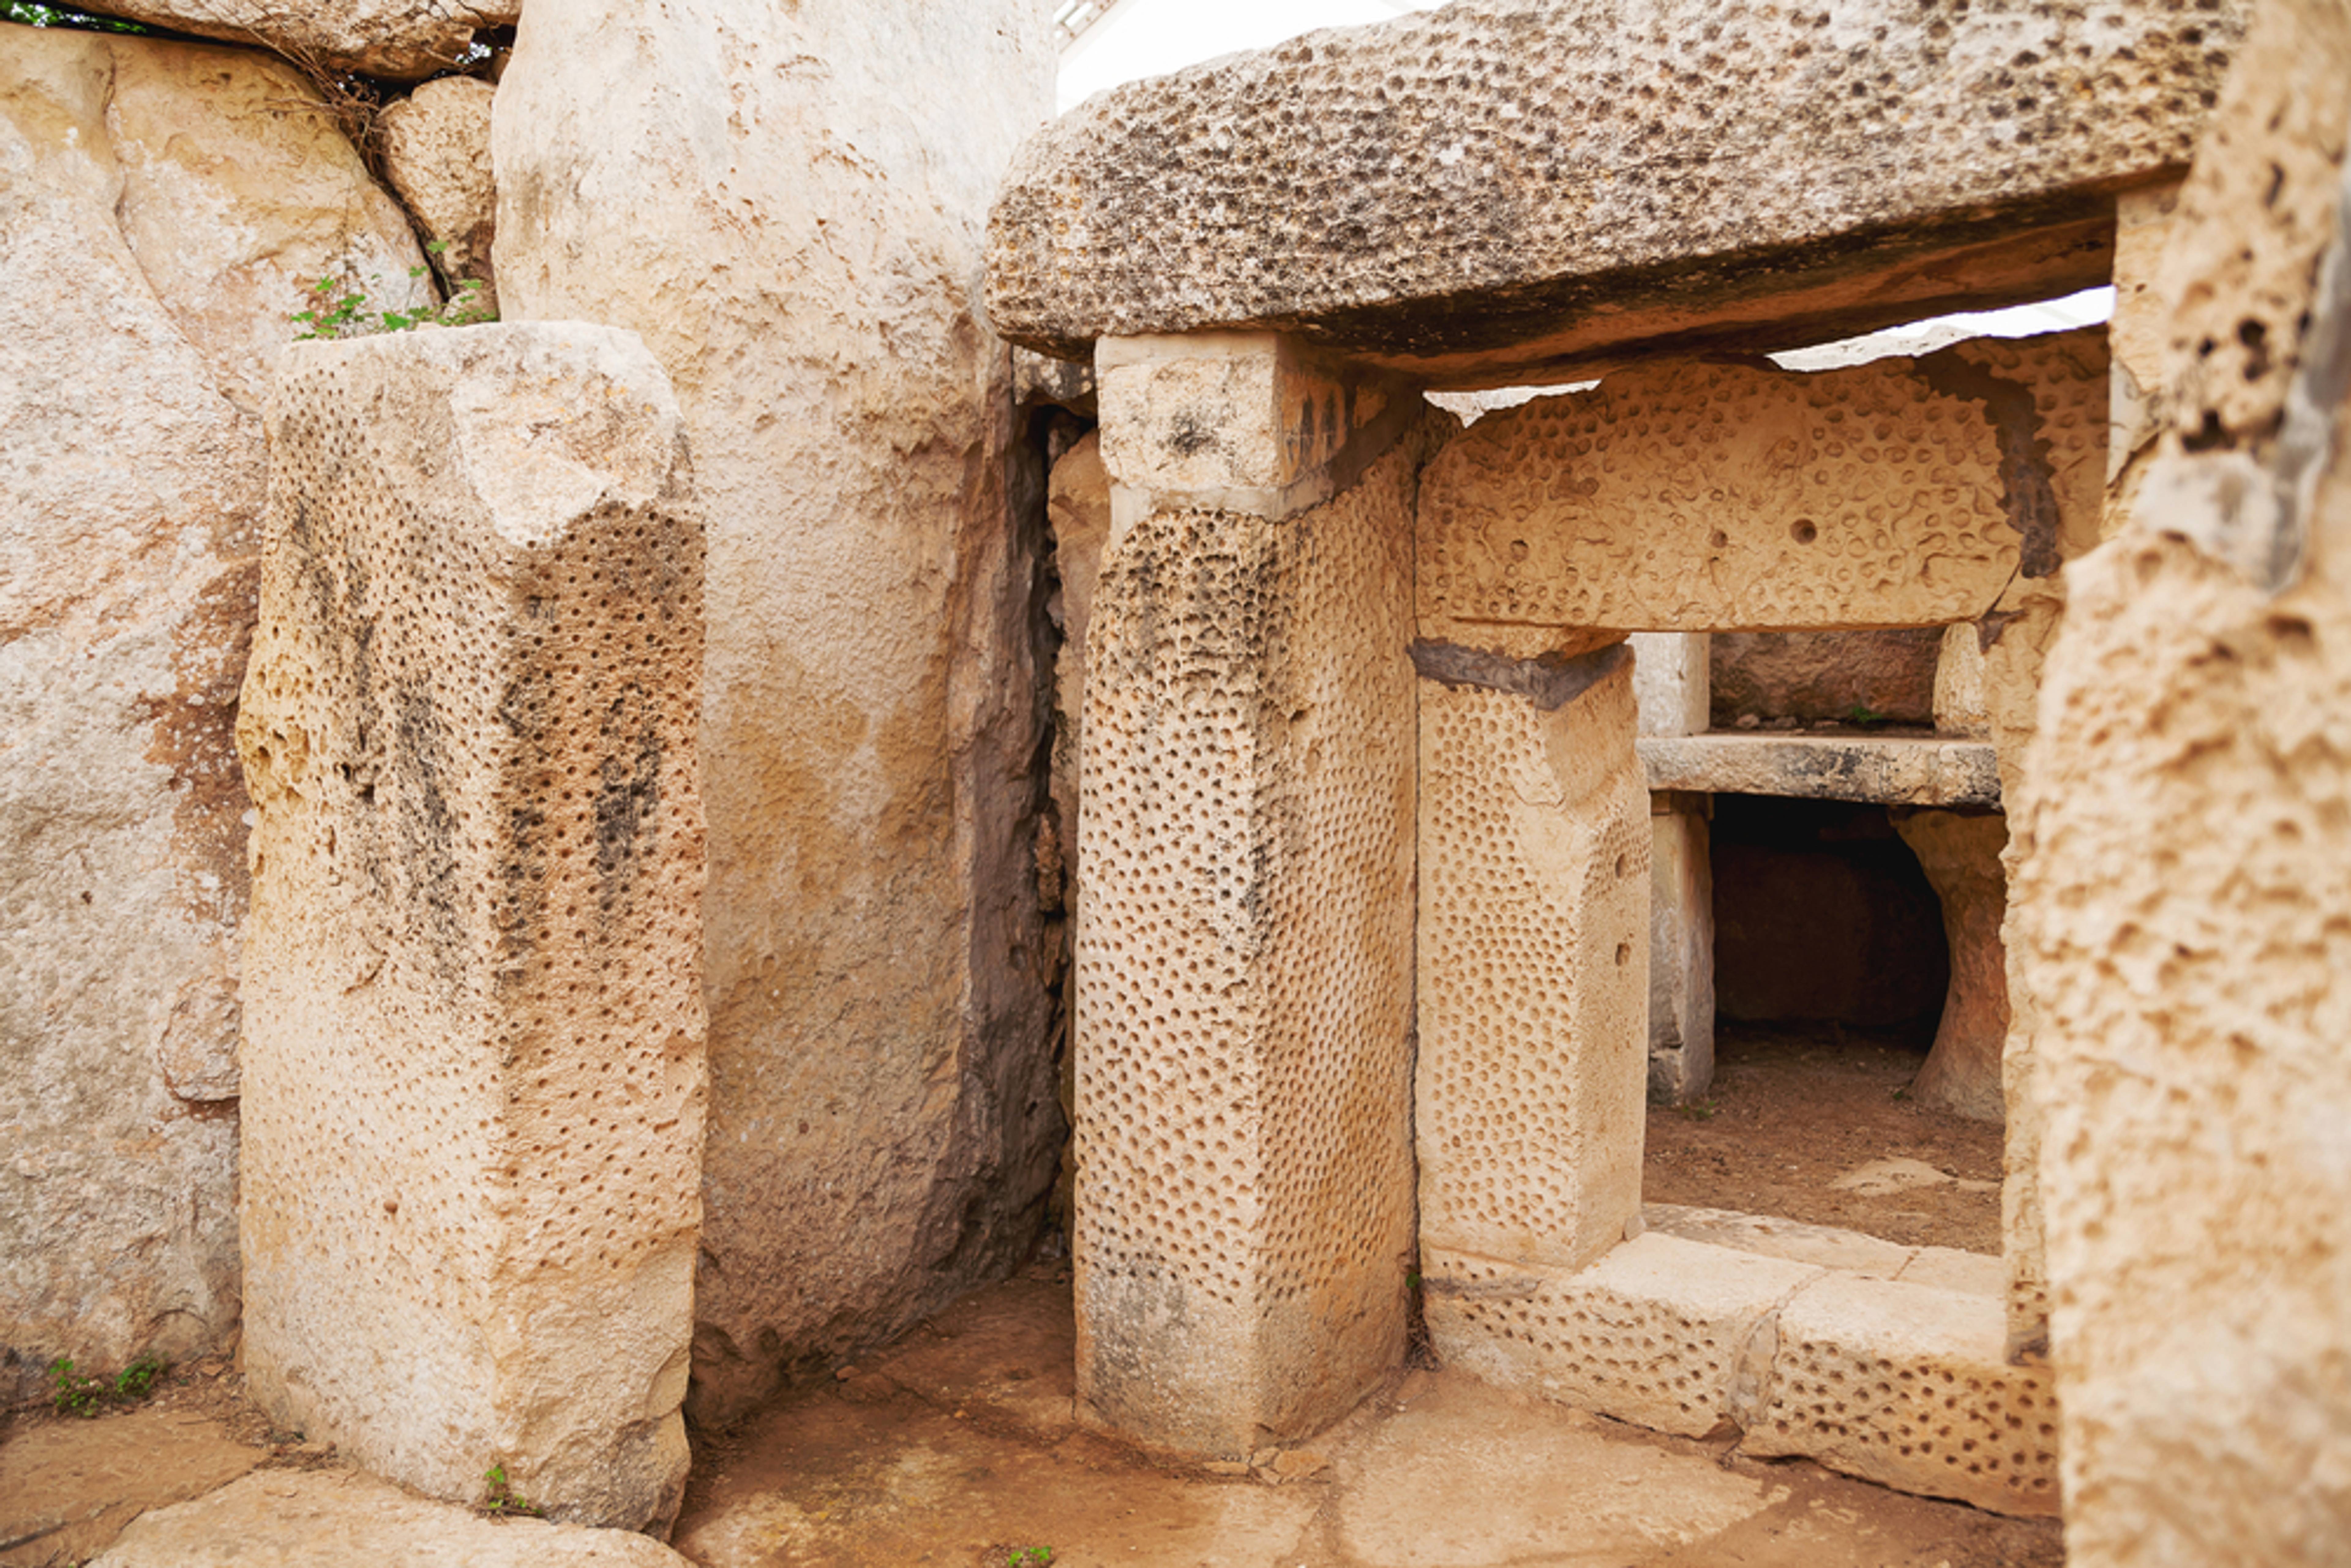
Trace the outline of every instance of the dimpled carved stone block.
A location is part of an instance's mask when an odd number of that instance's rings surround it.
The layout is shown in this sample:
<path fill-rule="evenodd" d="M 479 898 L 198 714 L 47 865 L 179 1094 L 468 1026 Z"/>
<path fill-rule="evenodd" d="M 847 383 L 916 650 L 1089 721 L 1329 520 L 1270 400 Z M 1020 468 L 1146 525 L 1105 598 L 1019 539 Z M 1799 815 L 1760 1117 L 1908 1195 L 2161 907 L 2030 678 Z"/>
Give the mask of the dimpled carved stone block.
<path fill-rule="evenodd" d="M 1939 388 L 1929 365 L 1962 363 L 1949 352 L 1925 362 L 1896 359 L 1813 375 L 1736 363 L 1667 362 L 1625 371 L 1588 392 L 1538 400 L 1484 418 L 1454 438 L 1432 462 L 1422 489 L 1419 584 L 1424 625 L 1529 625 L 1692 631 L 1912 625 L 1973 618 L 1989 610 L 2018 570 L 2027 529 L 2003 503 L 2001 432 L 1978 402 Z"/>
<path fill-rule="evenodd" d="M 1076 961 L 1078 1400 L 1083 1417 L 1149 1445 L 1230 1458 L 1338 1417 L 1403 1354 L 1413 1205 L 1408 1124 L 1415 791 L 1409 530 L 1417 442 L 1406 442 L 1333 502 L 1278 522 L 1243 513 L 1152 512 L 1114 529 L 1093 603 L 1083 727 Z"/>
<path fill-rule="evenodd" d="M 1736 1417 L 1732 1398 L 1747 1348 L 1759 1324 L 1823 1270 L 1805 1264 L 1661 1235 L 1643 1235 L 1574 1273 L 1524 1268 L 1435 1249 L 1424 1254 L 1423 1271 L 1429 1333 L 1442 1360 L 1502 1387 L 1528 1390 L 1655 1430 L 1702 1437 Z"/>
<path fill-rule="evenodd" d="M 2159 9 L 2121 0 L 1895 8 L 1866 0 L 1785 7 L 1740 0 L 1459 0 L 1413 22 L 1315 34 L 1099 95 L 1029 139 L 996 204 L 990 230 L 990 318 L 1015 342 L 1073 358 L 1102 336 L 1251 326 L 1300 330 L 1345 352 L 1465 384 L 1628 344 L 1785 348 L 1928 315 L 1966 298 L 2036 298 L 2105 281 L 2114 192 L 2181 167 L 2240 26 L 2238 5 Z"/>
<path fill-rule="evenodd" d="M 532 323 L 300 346 L 288 354 L 270 410 L 271 491 L 263 563 L 262 624 L 244 692 L 237 737 L 258 820 L 250 842 L 255 900 L 246 939 L 242 1201 L 246 1373 L 264 1408 L 381 1474 L 453 1501 L 477 1499 L 487 1465 L 567 1521 L 664 1530 L 680 1500 L 688 1458 L 683 1425 L 705 1098 L 702 948 L 703 829 L 695 757 L 704 554 L 679 414 L 666 380 L 634 335 L 603 326 Z"/>
<path fill-rule="evenodd" d="M 1577 1268 L 1617 1239 L 1637 1210 L 1646 1110 L 1649 848 L 1648 797 L 1633 750 L 1635 714 L 1628 652 L 1617 644 L 1557 666 L 1587 685 L 1573 695 L 1495 689 L 1505 669 L 1457 668 L 1420 683 L 1421 836 L 1416 1124 L 1423 1243 L 1519 1265 Z"/>
<path fill-rule="evenodd" d="M 1836 1469 L 1905 1490 L 1956 1499 L 2006 1514 L 2057 1514 L 2057 1409 L 2053 1378 L 2046 1368 L 2013 1368 L 2004 1364 L 2004 1312 L 1998 1298 L 1897 1281 L 1833 1273 L 1796 1294 L 1779 1313 L 1768 1400 L 1761 1418 L 1748 1425 L 1740 1451 L 1756 1458 L 1802 1454 Z"/>

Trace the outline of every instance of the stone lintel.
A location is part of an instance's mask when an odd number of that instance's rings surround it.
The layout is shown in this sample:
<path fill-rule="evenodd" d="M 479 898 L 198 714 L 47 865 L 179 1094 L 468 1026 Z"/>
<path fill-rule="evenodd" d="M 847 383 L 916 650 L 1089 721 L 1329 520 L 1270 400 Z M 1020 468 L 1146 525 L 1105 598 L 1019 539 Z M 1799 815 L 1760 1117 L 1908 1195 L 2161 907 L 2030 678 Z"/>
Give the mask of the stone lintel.
<path fill-rule="evenodd" d="M 1692 791 L 1834 800 L 1958 809 L 1997 809 L 2002 801 L 1994 749 L 1989 743 L 1928 737 L 1833 737 L 1772 734 L 1718 733 L 1679 737 L 1642 737 L 1636 744 L 1652 791 Z"/>
<path fill-rule="evenodd" d="M 1101 337 L 1247 327 L 1294 332 L 1331 350 L 1447 386 L 1497 385 L 1638 354 L 1789 348 L 1968 306 L 2040 297 L 2105 281 L 2111 267 L 2116 193 L 2171 178 L 2184 164 L 2242 26 L 2240 7 L 2197 15 L 2197 27 L 2123 0 L 2060 7 L 1893 14 L 1867 0 L 1727 16 L 1710 0 L 1671 0 L 1631 9 L 1595 0 L 1467 0 L 1410 21 L 1320 33 L 1103 93 L 1034 134 L 1018 156 L 990 219 L 989 316 L 999 333 L 1041 351 L 1079 358 Z"/>

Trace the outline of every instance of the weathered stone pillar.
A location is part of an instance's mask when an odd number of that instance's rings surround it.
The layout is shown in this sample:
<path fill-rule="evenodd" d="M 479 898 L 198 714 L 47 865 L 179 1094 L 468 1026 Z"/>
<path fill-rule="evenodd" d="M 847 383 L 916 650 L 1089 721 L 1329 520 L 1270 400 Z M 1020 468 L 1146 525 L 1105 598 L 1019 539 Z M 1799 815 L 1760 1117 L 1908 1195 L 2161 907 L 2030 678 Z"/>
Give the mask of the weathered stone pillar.
<path fill-rule="evenodd" d="M 1432 1283 L 1468 1272 L 1476 1258 L 1510 1268 L 1573 1270 L 1620 1240 L 1638 1210 L 1644 1141 L 1648 865 L 1647 791 L 1635 750 L 1631 655 L 1621 641 L 1579 655 L 1513 659 L 1449 643 L 1425 641 L 1415 646 L 1422 674 L 1422 846 L 1416 1123 L 1423 1251 Z M 1431 1305 L 1430 1323 L 1443 1354 L 1452 1317 Z"/>
<path fill-rule="evenodd" d="M 695 755 L 704 552 L 679 414 L 665 379 L 633 334 L 588 324 L 531 324 L 309 345 L 290 353 L 275 392 L 260 631 L 245 689 L 237 737 L 258 819 L 252 836 L 253 912 L 246 932 L 242 1218 L 249 1385 L 266 1410 L 378 1472 L 440 1497 L 473 1500 L 490 1465 L 563 1520 L 663 1530 L 678 1506 L 688 1460 L 683 1427 L 705 1100 L 700 919 L 704 842 Z"/>
<path fill-rule="evenodd" d="M 1713 911 L 1708 827 L 1710 797 L 1678 791 L 1654 791 L 1651 796 L 1651 871 L 1648 1019 L 1648 1096 L 1653 1103 L 1676 1105 L 1703 1095 L 1711 1082 L 1714 1061 Z M 1710 636 L 1706 633 L 1633 633 L 1634 679 L 1641 736 L 1703 735 L 1710 727 Z"/>
<path fill-rule="evenodd" d="M 2010 1030 L 2006 954 L 2001 933 L 2008 902 L 2001 857 L 2008 838 L 2004 816 L 1925 810 L 1895 814 L 1895 828 L 1915 854 L 1940 902 L 1949 958 L 1950 979 L 1934 1045 L 1910 1089 L 1915 1099 L 1972 1120 L 2002 1121 L 2002 1057 Z"/>
<path fill-rule="evenodd" d="M 2161 439 L 2114 483 L 2129 506 L 2113 537 L 2069 570 L 2065 629 L 2051 654 L 2025 799 L 2032 847 L 2013 877 L 2019 950 L 2042 1014 L 2034 1097 L 2047 1122 L 2040 1170 L 2052 1301 L 2051 1347 L 2061 1397 L 2067 1558 L 2079 1568 L 2343 1562 L 2351 1521 L 2351 13 L 2339 4 L 2282 0 L 2261 6 L 2199 145 L 2154 284 L 2166 324 L 2154 395 Z"/>
<path fill-rule="evenodd" d="M 1143 1443 L 1233 1458 L 1339 1417 L 1404 1352 L 1413 1213 L 1409 1113 L 1415 794 L 1410 536 L 1421 401 L 1404 388 L 1350 379 L 1270 334 L 1105 341 L 1099 355 L 1102 455 L 1113 480 L 1113 519 L 1087 648 L 1076 946 L 1078 1399 L 1082 1416 Z"/>

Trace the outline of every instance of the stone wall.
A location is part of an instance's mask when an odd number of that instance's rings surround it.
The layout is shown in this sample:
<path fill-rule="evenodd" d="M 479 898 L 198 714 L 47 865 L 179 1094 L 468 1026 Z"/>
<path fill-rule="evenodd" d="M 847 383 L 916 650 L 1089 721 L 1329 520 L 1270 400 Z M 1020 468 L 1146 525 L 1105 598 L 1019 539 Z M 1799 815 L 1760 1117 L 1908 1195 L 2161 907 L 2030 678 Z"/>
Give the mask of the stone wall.
<path fill-rule="evenodd" d="M 2041 1168 L 2063 1439 L 2069 1561 L 2084 1567 L 2340 1561 L 2350 1535 L 2351 1301 L 2351 204 L 2343 177 L 2351 107 L 2351 14 L 2339 5 L 2283 0 L 2262 8 L 2191 172 L 2148 292 L 2159 302 L 2161 371 L 2141 379 L 2160 438 L 2116 476 L 2123 526 L 2067 574 L 2071 602 L 2052 653 L 2022 800 L 2031 841 L 2014 878 L 2012 936 L 2042 1012 L 2032 1100 L 2046 1121 Z"/>
<path fill-rule="evenodd" d="M 1057 956 L 1040 912 L 1034 856 L 1049 695 L 1029 639 L 1039 570 L 1010 521 L 1008 357 L 973 314 L 984 210 L 1018 140 L 1050 111 L 1052 54 L 1034 0 L 946 8 L 920 0 L 818 0 L 783 8 L 689 0 L 656 15 L 620 0 L 534 0 L 494 104 L 499 294 L 507 319 L 605 320 L 638 330 L 677 386 L 708 511 L 710 622 L 702 737 L 710 839 L 707 941 L 713 1085 L 694 1409 L 716 1420 L 741 1412 L 786 1376 L 907 1326 L 1029 1244 L 1059 1141 L 1046 983 Z"/>
<path fill-rule="evenodd" d="M 237 941 L 246 905 L 245 795 L 230 733 L 254 619 L 256 533 L 265 489 L 260 402 L 308 282 L 330 271 L 360 279 L 388 306 L 411 303 L 418 252 L 397 205 L 375 188 L 301 76 L 260 56 L 204 46 L 0 24 L 0 1074 L 10 1085 L 0 1130 L 0 1402 L 31 1391 L 54 1355 L 108 1371 L 150 1348 L 178 1356 L 218 1344 L 236 1323 Z"/>

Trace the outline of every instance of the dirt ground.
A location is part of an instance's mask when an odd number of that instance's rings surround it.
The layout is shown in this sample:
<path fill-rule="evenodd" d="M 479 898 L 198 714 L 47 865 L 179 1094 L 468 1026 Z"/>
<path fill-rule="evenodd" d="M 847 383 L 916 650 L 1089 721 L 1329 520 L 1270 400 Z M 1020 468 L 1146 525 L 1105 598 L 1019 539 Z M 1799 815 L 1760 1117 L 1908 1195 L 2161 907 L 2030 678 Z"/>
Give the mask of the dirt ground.
<path fill-rule="evenodd" d="M 1340 1427 L 1254 1468 L 1159 1463 L 1077 1427 L 1072 1408 L 1074 1331 L 1067 1266 L 1042 1265 L 972 1295 L 841 1377 L 794 1392 L 726 1434 L 695 1433 L 695 1468 L 674 1545 L 703 1568 L 1003 1568 L 1008 1561 L 1070 1568 L 2063 1568 L 2060 1529 L 1884 1490 L 1801 1462 L 1745 1460 L 1726 1443 L 1670 1438 L 1495 1390 L 1457 1373 L 1400 1372 Z M 60 1568 L 94 1556 L 141 1511 L 206 1492 L 257 1467 L 333 1465 L 332 1450 L 270 1427 L 245 1401 L 223 1362 L 178 1372 L 150 1404 L 89 1421 L 22 1411 L 0 1435 L 0 1555 L 7 1568 Z"/>
<path fill-rule="evenodd" d="M 2002 1129 L 1929 1109 L 1902 1096 L 1924 1059 L 1921 1050 L 1898 1033 L 1818 1025 L 1761 1025 L 1718 1022 L 1716 1078 L 1708 1096 L 1690 1106 L 1649 1110 L 1643 1200 L 1733 1210 L 1854 1229 L 1904 1245 L 1933 1245 L 1991 1254 L 1999 1253 Z M 1919 1161 L 1951 1180 L 1922 1182 L 1894 1191 L 1840 1189 L 1831 1185 L 1872 1162 L 1890 1159 Z"/>
<path fill-rule="evenodd" d="M 308 1441 L 303 1434 L 277 1430 L 243 1396 L 241 1384 L 225 1355 L 169 1368 L 152 1395 L 133 1406 L 110 1407 L 95 1417 L 57 1415 L 45 1404 L 0 1412 L 0 1568 L 64 1568 L 97 1555 L 141 1512 L 200 1496 L 258 1468 L 322 1468 L 336 1463 L 332 1446 Z"/>
<path fill-rule="evenodd" d="M 999 1568 L 1046 1547 L 1053 1568 L 1141 1563 L 1155 1568 L 2060 1568 L 2062 1538 L 2054 1522 L 2013 1521 L 1844 1479 L 1807 1462 L 1740 1459 L 1727 1443 L 1674 1439 L 1488 1387 L 1462 1374 L 1403 1372 L 1341 1426 L 1254 1469 L 1160 1465 L 1078 1428 L 1071 1413 L 1073 1333 L 1066 1271 L 1034 1268 L 1018 1279 L 974 1294 L 840 1381 L 790 1396 L 719 1439 L 703 1439 L 674 1544 L 705 1568 Z"/>

